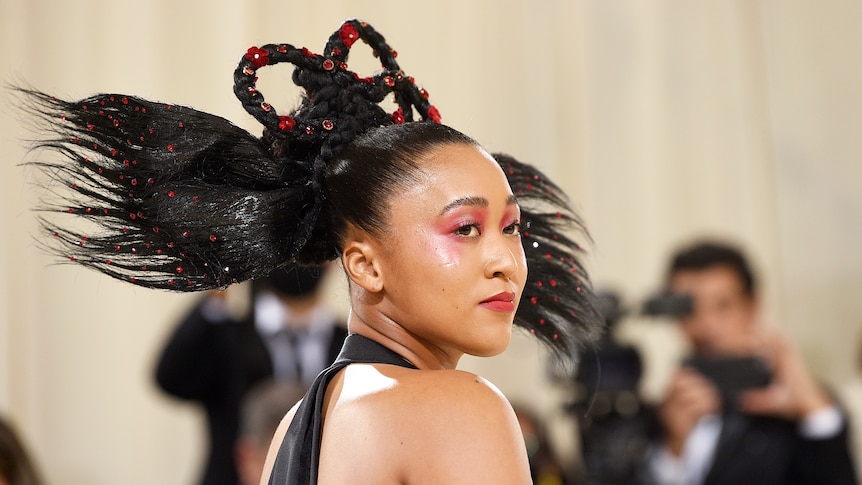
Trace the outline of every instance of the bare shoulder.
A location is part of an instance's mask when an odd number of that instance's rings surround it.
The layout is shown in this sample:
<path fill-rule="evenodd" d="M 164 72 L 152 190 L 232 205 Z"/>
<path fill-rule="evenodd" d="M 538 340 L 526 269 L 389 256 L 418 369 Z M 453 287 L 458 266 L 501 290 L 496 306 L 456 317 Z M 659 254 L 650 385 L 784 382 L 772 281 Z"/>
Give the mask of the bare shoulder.
<path fill-rule="evenodd" d="M 468 415 L 475 412 L 487 413 L 496 411 L 514 417 L 511 406 L 503 394 L 494 384 L 480 376 L 469 372 L 458 370 L 434 371 L 417 372 L 410 375 L 402 381 L 402 387 L 397 390 L 404 394 L 403 398 L 412 400 L 412 404 L 420 411 L 424 409 L 433 412 L 439 409 L 441 405 L 453 412 Z"/>
<path fill-rule="evenodd" d="M 337 402 L 330 410 L 324 430 L 324 449 L 327 444 L 327 434 L 333 438 L 329 443 L 349 444 L 350 454 L 341 463 L 348 470 L 357 470 L 347 462 L 378 463 L 368 476 L 389 477 L 396 483 L 491 483 L 510 484 L 529 483 L 529 471 L 523 438 L 512 408 L 501 392 L 490 382 L 472 373 L 457 370 L 423 371 L 375 365 L 349 367 L 341 382 Z M 353 391 L 354 383 L 361 383 L 361 390 Z M 358 478 L 353 471 L 352 480 Z M 332 451 L 341 455 L 342 450 Z"/>

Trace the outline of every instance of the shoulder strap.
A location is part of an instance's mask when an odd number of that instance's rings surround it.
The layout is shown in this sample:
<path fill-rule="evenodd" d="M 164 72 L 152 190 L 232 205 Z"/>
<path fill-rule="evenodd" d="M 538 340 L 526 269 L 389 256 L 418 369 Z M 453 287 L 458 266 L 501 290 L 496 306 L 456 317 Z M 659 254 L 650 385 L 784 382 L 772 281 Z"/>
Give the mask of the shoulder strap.
<path fill-rule="evenodd" d="M 269 485 L 313 485 L 317 483 L 318 468 L 322 429 L 322 411 L 326 388 L 333 375 L 351 363 L 381 363 L 416 369 L 416 367 L 398 354 L 363 336 L 354 334 L 346 338 L 342 350 L 334 364 L 319 374 L 306 394 L 293 419 L 278 452 L 269 481 Z"/>

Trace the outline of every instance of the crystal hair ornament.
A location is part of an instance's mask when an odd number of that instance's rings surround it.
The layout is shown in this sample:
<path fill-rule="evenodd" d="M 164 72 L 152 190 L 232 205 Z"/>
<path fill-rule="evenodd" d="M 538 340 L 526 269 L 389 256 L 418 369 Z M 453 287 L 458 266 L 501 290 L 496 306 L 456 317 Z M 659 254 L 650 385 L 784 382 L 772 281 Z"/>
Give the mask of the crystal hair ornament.
<path fill-rule="evenodd" d="M 265 275 L 288 264 L 307 243 L 324 200 L 321 184 L 326 161 L 354 137 L 374 127 L 412 121 L 415 117 L 440 122 L 439 111 L 428 102 L 427 92 L 401 71 L 395 53 L 382 36 L 364 22 L 349 20 L 329 38 L 322 55 L 286 44 L 271 44 L 249 48 L 234 73 L 234 91 L 247 111 L 265 126 L 260 139 L 222 118 L 184 106 L 160 103 L 125 94 L 101 94 L 77 101 L 64 101 L 34 90 L 20 89 L 27 99 L 26 108 L 40 119 L 43 136 L 34 147 L 62 154 L 61 161 L 34 161 L 55 183 L 50 192 L 58 197 L 42 207 L 44 213 L 63 212 L 82 220 L 59 224 L 44 216 L 39 218 L 44 231 L 53 237 L 47 248 L 69 260 L 141 286 L 180 291 L 213 289 Z M 281 63 L 294 64 L 293 81 L 305 91 L 298 108 L 285 116 L 278 113 L 255 86 L 259 69 Z M 368 43 L 384 69 L 371 77 L 361 77 L 347 68 L 350 47 L 360 39 Z M 388 113 L 380 104 L 391 93 L 398 108 Z"/>

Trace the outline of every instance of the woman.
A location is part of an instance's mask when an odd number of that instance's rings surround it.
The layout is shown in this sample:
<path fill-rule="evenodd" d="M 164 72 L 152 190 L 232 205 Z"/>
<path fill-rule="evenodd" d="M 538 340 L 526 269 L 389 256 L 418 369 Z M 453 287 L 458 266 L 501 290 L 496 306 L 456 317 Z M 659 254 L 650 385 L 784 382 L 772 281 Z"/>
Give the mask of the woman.
<path fill-rule="evenodd" d="M 236 95 L 265 128 L 261 140 L 214 116 L 185 107 L 155 103 L 130 96 L 105 94 L 70 103 L 31 92 L 37 111 L 59 135 L 41 146 L 66 154 L 66 161 L 44 163 L 47 172 L 74 189 L 60 207 L 95 223 L 101 231 L 73 231 L 44 221 L 60 252 L 74 261 L 139 285 L 183 291 L 208 289 L 262 276 L 293 261 L 310 265 L 336 259 L 342 262 L 350 287 L 349 337 L 338 361 L 320 375 L 300 405 L 288 414 L 275 437 L 262 483 L 528 483 L 530 479 L 524 445 L 511 406 L 489 382 L 454 369 L 463 354 L 490 356 L 502 352 L 508 344 L 513 321 L 544 341 L 562 358 L 569 359 L 578 342 L 591 337 L 598 327 L 585 274 L 576 258 L 581 248 L 568 236 L 581 227 L 559 189 L 536 170 L 507 156 L 492 157 L 472 139 L 442 124 L 425 91 L 399 69 L 394 52 L 379 33 L 363 22 L 350 20 L 331 36 L 322 54 L 284 44 L 249 48 L 234 74 Z M 295 64 L 294 82 L 305 89 L 304 101 L 288 116 L 280 116 L 255 87 L 259 69 L 282 61 Z M 360 39 L 369 43 L 385 70 L 363 79 L 345 64 L 352 44 Z M 391 94 L 399 107 L 390 114 L 378 104 Z M 414 109 L 424 120 L 413 123 Z"/>

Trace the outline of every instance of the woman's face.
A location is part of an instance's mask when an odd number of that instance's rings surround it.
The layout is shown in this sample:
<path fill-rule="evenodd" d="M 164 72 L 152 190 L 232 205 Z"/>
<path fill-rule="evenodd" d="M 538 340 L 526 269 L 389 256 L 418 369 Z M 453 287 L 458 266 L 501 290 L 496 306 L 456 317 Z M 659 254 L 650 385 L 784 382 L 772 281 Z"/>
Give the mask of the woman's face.
<path fill-rule="evenodd" d="M 467 144 L 449 144 L 432 150 L 419 163 L 418 182 L 389 198 L 388 228 L 378 242 L 384 289 L 384 305 L 381 310 L 434 352 L 442 352 L 457 360 L 462 353 L 481 356 L 495 355 L 505 350 L 510 339 L 512 323 L 527 276 L 526 263 L 520 236 L 520 211 L 504 174 L 496 162 L 482 149 Z"/>

